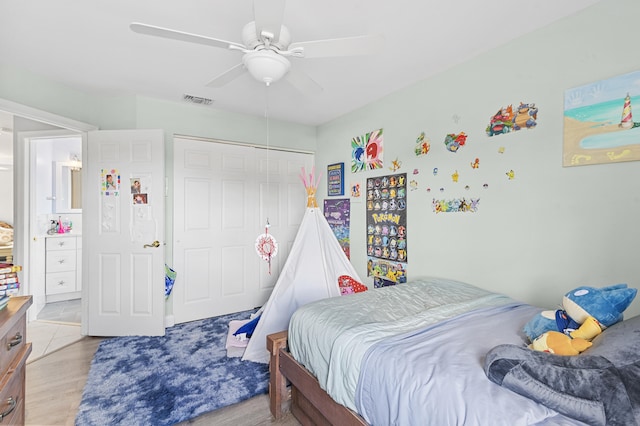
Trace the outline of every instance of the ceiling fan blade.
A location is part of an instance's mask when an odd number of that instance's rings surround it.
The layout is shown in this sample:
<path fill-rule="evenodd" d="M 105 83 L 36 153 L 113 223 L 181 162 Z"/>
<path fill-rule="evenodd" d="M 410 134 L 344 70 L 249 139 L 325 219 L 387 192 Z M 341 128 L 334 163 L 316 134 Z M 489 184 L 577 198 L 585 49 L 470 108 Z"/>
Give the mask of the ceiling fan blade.
<path fill-rule="evenodd" d="M 247 71 L 243 64 L 240 63 L 214 78 L 206 86 L 213 87 L 222 87 L 243 74 Z"/>
<path fill-rule="evenodd" d="M 284 78 L 290 83 L 297 89 L 301 92 L 308 95 L 315 95 L 319 94 L 324 91 L 321 86 L 305 73 L 300 71 L 293 66 L 289 71 Z"/>
<path fill-rule="evenodd" d="M 280 37 L 280 33 L 284 16 L 285 0 L 254 0 L 254 17 L 256 28 L 256 33 L 259 37 L 263 31 L 273 34 L 273 40 L 278 41 Z"/>
<path fill-rule="evenodd" d="M 244 50 L 245 46 L 239 43 L 222 40 L 176 30 L 140 23 L 135 22 L 130 24 L 130 29 L 137 33 L 154 36 L 188 42 L 201 44 L 209 46 L 218 47 L 227 49 L 231 46 L 235 46 Z"/>
<path fill-rule="evenodd" d="M 291 50 L 298 48 L 303 48 L 304 52 L 303 57 L 308 58 L 349 56 L 370 55 L 380 51 L 384 42 L 384 38 L 380 35 L 366 35 L 343 38 L 291 43 L 288 49 Z"/>

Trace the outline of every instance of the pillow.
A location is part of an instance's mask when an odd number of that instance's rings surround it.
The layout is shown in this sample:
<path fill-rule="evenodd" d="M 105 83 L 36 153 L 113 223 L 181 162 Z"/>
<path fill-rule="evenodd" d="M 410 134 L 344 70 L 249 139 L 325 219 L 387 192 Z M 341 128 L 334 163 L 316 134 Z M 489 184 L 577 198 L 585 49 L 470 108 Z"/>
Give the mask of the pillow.
<path fill-rule="evenodd" d="M 565 415 L 589 424 L 624 425 L 640 424 L 640 315 L 615 324 L 594 339 L 592 347 L 577 356 L 559 356 L 544 352 L 533 351 L 525 347 L 513 345 L 501 345 L 494 348 L 487 354 L 484 366 L 487 377 L 497 384 L 538 402 Z"/>
<path fill-rule="evenodd" d="M 341 295 L 352 294 L 367 291 L 368 288 L 364 285 L 348 275 L 342 275 L 338 278 L 338 282 L 341 293 Z"/>

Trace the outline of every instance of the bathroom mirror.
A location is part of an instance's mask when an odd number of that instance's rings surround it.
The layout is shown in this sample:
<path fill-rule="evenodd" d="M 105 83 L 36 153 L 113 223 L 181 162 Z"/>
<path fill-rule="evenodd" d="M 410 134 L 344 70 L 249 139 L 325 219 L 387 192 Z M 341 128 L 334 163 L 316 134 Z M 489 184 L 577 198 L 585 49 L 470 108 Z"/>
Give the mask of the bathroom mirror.
<path fill-rule="evenodd" d="M 82 210 L 82 205 L 81 170 L 72 168 L 74 164 L 70 162 L 56 162 L 54 181 L 55 189 L 55 213 L 80 213 Z"/>

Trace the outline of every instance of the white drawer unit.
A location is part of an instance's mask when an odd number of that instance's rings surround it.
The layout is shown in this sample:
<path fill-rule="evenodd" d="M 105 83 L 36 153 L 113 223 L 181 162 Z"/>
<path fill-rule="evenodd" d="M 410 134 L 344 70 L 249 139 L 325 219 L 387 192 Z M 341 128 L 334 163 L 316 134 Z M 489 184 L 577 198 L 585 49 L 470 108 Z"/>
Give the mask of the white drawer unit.
<path fill-rule="evenodd" d="M 64 236 L 54 236 L 46 238 L 46 256 L 45 267 L 46 271 L 45 282 L 47 301 L 58 301 L 76 298 L 80 297 L 80 289 L 81 289 L 79 273 L 79 262 L 81 262 L 81 244 L 77 241 L 81 238 L 77 236 L 66 235 Z"/>
<path fill-rule="evenodd" d="M 72 250 L 61 250 L 47 251 L 46 258 L 46 272 L 49 273 L 55 272 L 74 271 L 76 270 L 76 264 L 77 254 L 75 248 Z"/>
<path fill-rule="evenodd" d="M 68 293 L 76 291 L 76 270 L 72 271 L 60 272 L 46 273 L 46 294 L 51 295 L 64 293 Z"/>
<path fill-rule="evenodd" d="M 46 252 L 64 250 L 76 250 L 77 242 L 77 236 L 66 236 L 64 237 L 48 237 L 46 240 Z"/>

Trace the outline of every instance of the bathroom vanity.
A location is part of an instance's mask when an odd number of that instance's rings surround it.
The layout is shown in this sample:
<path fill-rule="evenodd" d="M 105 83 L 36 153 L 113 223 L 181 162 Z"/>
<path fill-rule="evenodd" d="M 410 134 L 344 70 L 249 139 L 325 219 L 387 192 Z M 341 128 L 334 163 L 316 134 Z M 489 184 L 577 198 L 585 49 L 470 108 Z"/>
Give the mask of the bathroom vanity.
<path fill-rule="evenodd" d="M 82 274 L 81 275 L 82 259 L 82 239 L 80 235 L 76 235 L 71 233 L 61 234 L 48 235 L 45 239 L 45 291 L 47 303 L 66 300 L 77 299 L 81 297 Z"/>

